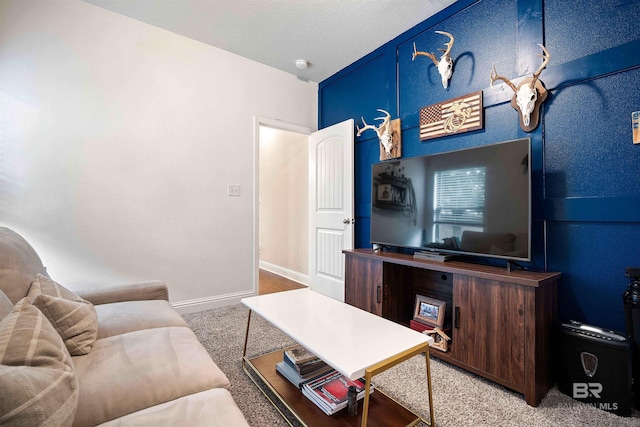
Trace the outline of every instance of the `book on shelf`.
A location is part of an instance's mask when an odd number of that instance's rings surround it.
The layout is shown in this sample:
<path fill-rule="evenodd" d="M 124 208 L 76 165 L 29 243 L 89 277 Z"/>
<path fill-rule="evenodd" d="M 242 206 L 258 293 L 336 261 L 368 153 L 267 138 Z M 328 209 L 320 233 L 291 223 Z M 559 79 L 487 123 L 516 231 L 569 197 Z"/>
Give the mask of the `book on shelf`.
<path fill-rule="evenodd" d="M 352 380 L 337 371 L 333 370 L 325 374 L 303 384 L 302 389 L 303 394 L 324 412 L 328 415 L 334 414 L 347 406 L 347 393 L 350 386 L 355 386 L 358 400 L 363 399 L 365 392 L 365 379 L 361 378 L 356 380 Z M 374 392 L 374 387 L 371 383 L 370 390 L 370 394 Z"/>
<path fill-rule="evenodd" d="M 318 370 L 327 366 L 325 362 L 315 355 L 299 345 L 294 346 L 285 350 L 283 361 L 297 371 L 300 376 L 307 378 Z"/>
<path fill-rule="evenodd" d="M 300 389 L 304 383 L 311 380 L 334 369 L 329 366 L 330 365 L 325 364 L 317 369 L 309 372 L 303 376 L 285 361 L 280 362 L 276 363 L 276 371 L 282 375 L 294 385 Z"/>
<path fill-rule="evenodd" d="M 302 346 L 298 344 L 293 346 L 286 349 L 284 355 L 287 358 L 294 364 L 300 364 L 318 359 L 316 355 L 312 353 Z"/>

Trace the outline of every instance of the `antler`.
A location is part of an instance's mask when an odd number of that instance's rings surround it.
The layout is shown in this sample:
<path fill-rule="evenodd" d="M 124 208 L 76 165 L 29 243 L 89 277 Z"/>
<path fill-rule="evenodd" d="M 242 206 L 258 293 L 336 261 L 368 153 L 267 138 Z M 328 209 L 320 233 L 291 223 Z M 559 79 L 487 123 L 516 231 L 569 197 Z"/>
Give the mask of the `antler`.
<path fill-rule="evenodd" d="M 436 66 L 437 66 L 439 62 L 435 55 L 432 53 L 420 51 L 417 51 L 415 41 L 413 45 L 414 48 L 412 58 L 413 61 L 419 55 L 426 56 L 430 58 Z"/>
<path fill-rule="evenodd" d="M 363 117 L 361 117 L 364 127 L 362 128 L 360 128 L 356 125 L 357 132 L 357 136 L 360 136 L 365 130 L 369 129 L 373 130 L 377 133 L 379 132 L 375 125 L 371 125 L 366 123 Z"/>
<path fill-rule="evenodd" d="M 443 52 L 443 56 L 448 56 L 454 43 L 455 39 L 453 35 L 447 32 L 441 31 L 435 31 L 435 33 L 447 36 L 451 39 L 448 43 L 445 43 L 445 46 L 447 46 L 447 50 L 439 48 L 438 51 Z"/>
<path fill-rule="evenodd" d="M 439 51 L 443 53 L 443 56 L 449 56 L 452 47 L 454 43 L 455 39 L 453 35 L 447 32 L 441 31 L 435 31 L 435 33 L 447 36 L 451 39 L 448 43 L 444 43 L 447 49 L 438 48 Z M 434 63 L 437 66 L 439 62 L 438 58 L 433 53 L 427 52 L 417 51 L 416 46 L 414 41 L 414 48 L 412 58 L 412 60 L 415 60 L 416 56 L 421 55 L 429 57 Z"/>
<path fill-rule="evenodd" d="M 374 120 L 380 120 L 384 121 L 376 129 L 375 125 L 366 124 L 365 119 L 361 117 L 362 121 L 365 126 L 363 128 L 359 128 L 356 124 L 357 136 L 360 136 L 362 132 L 368 129 L 374 130 L 379 138 L 383 132 L 382 131 L 388 124 L 390 120 L 390 115 L 387 111 L 380 109 L 376 110 L 385 114 L 385 117 L 378 117 Z"/>
<path fill-rule="evenodd" d="M 492 70 L 490 76 L 490 85 L 493 89 L 494 88 L 493 83 L 497 80 L 501 80 L 505 82 L 514 92 L 518 92 L 516 87 L 510 80 L 503 76 L 498 75 L 496 70 L 495 68 L 495 64 L 492 65 Z"/>
<path fill-rule="evenodd" d="M 531 85 L 532 88 L 535 87 L 536 81 L 537 81 L 539 76 L 542 71 L 546 66 L 548 63 L 550 59 L 550 55 L 547 50 L 542 44 L 537 44 L 543 49 L 544 53 L 543 55 L 538 54 L 539 57 L 543 58 L 543 62 L 536 72 L 533 75 L 533 79 L 530 85 Z"/>
<path fill-rule="evenodd" d="M 378 109 L 376 110 L 385 114 L 385 117 L 379 117 L 374 119 L 377 120 L 382 120 L 384 121 L 380 124 L 379 129 L 382 129 L 388 125 L 390 121 L 390 115 L 387 111 L 380 109 Z"/>

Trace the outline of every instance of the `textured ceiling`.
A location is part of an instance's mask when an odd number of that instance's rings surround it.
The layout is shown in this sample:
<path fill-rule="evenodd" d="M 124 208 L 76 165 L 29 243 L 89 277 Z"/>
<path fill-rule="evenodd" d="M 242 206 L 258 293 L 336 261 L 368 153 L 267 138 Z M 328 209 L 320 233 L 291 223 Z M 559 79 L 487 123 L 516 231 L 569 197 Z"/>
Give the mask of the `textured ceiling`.
<path fill-rule="evenodd" d="M 83 0 L 109 10 L 199 41 L 296 75 L 302 79 L 320 82 L 456 1 L 454 0 L 101 0 Z M 295 65 L 296 59 L 306 59 L 310 66 L 305 70 L 298 70 Z"/>

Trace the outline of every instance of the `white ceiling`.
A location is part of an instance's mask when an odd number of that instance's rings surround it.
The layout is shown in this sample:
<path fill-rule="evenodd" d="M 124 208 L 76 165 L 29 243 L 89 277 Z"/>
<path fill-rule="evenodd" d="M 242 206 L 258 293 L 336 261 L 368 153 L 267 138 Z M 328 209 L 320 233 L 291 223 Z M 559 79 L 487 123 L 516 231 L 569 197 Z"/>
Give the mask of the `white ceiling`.
<path fill-rule="evenodd" d="M 302 79 L 320 82 L 451 4 L 457 0 L 83 0 L 109 10 L 199 41 L 296 75 Z M 296 59 L 306 59 L 310 66 L 305 70 L 298 70 L 295 65 Z"/>

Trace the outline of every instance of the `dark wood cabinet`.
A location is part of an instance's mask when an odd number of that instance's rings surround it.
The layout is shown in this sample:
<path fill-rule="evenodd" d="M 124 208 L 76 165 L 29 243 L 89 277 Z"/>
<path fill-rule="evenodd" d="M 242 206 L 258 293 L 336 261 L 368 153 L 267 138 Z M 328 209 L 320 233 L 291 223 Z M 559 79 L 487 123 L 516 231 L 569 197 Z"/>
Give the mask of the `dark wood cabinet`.
<path fill-rule="evenodd" d="M 447 353 L 432 350 L 431 354 L 523 394 L 528 404 L 536 407 L 552 386 L 550 359 L 550 334 L 557 310 L 557 285 L 561 274 L 552 272 L 508 271 L 502 268 L 453 261 L 445 263 L 415 259 L 409 255 L 387 252 L 376 253 L 370 250 L 359 249 L 345 252 L 345 294 L 347 303 L 400 323 L 408 325 L 413 316 L 415 296 L 422 295 L 446 301 L 445 327 L 451 331 L 451 343 Z"/>
<path fill-rule="evenodd" d="M 524 297 L 523 286 L 492 280 L 480 279 L 465 275 L 455 275 L 453 291 L 454 309 L 456 317 L 453 332 L 453 339 L 456 345 L 452 346 L 453 356 L 462 364 L 473 367 L 490 378 L 524 392 L 524 362 L 525 346 L 524 315 Z"/>
<path fill-rule="evenodd" d="M 383 282 L 382 277 L 382 263 L 375 260 L 346 257 L 345 262 L 345 282 L 350 284 L 345 289 L 345 302 L 377 315 L 383 316 L 382 303 Z"/>

